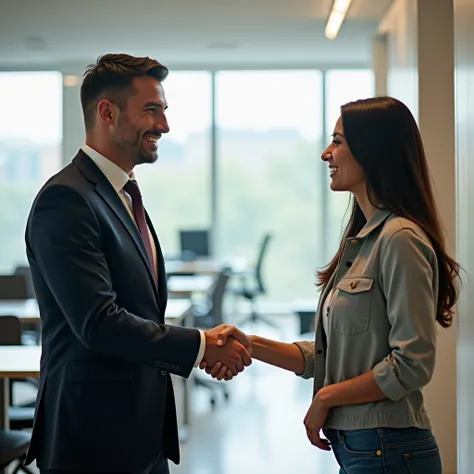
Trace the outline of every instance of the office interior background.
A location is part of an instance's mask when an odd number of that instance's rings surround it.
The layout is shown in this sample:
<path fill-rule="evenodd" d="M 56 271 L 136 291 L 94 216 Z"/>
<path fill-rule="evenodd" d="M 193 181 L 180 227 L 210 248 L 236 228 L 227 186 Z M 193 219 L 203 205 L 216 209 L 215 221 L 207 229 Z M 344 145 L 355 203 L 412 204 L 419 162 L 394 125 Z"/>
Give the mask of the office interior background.
<path fill-rule="evenodd" d="M 106 51 L 153 56 L 171 69 L 164 84 L 171 132 L 160 140 L 160 157 L 157 163 L 136 168 L 136 176 L 168 262 L 183 260 L 180 231 L 205 229 L 208 243 L 207 255 L 187 255 L 187 261 L 198 257 L 255 270 L 265 234 L 271 236 L 261 268 L 265 291 L 256 298 L 256 309 L 275 326 L 250 321 L 247 331 L 286 341 L 313 336 L 306 319 L 316 307 L 315 271 L 330 260 L 339 242 L 350 196 L 329 191 L 329 169 L 320 159 L 344 102 L 387 93 L 407 103 L 420 126 L 450 247 L 466 271 L 456 327 L 441 333 L 437 372 L 425 393 L 447 474 L 469 473 L 474 460 L 470 447 L 474 444 L 473 386 L 474 324 L 469 316 L 472 294 L 469 274 L 474 265 L 470 243 L 472 210 L 468 177 L 474 173 L 470 158 L 474 121 L 472 112 L 474 0 L 353 0 L 349 2 L 326 0 L 245 0 L 235 3 L 218 1 L 86 0 L 79 2 L 55 0 L 1 0 L 0 17 L 0 273 L 7 276 L 26 264 L 23 231 L 32 200 L 43 183 L 71 160 L 85 140 L 78 92 L 85 67 Z M 319 452 L 307 442 L 302 421 L 311 400 L 312 384 L 257 363 L 227 385 L 229 400 L 219 397 L 211 405 L 206 387 L 188 383 L 191 422 L 183 439 L 181 465 L 171 467 L 175 474 L 286 473 L 339 472 L 331 454 Z M 251 309 L 248 301 L 231 293 L 240 286 L 238 276 L 230 279 L 223 312 L 224 321 L 239 325 Z M 334 38 L 328 38 L 331 13 L 343 4 L 350 5 Z M 20 388 L 19 397 L 29 397 L 31 389 Z M 192 295 L 199 303 L 203 295 Z"/>

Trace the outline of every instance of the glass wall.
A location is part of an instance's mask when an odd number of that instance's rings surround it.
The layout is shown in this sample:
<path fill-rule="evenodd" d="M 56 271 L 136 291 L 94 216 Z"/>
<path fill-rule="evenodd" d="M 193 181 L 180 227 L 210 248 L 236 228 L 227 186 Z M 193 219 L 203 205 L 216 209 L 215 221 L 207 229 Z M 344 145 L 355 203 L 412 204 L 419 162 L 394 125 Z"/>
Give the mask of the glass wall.
<path fill-rule="evenodd" d="M 319 158 L 328 142 L 341 105 L 347 101 L 373 95 L 373 73 L 369 70 L 332 70 L 324 73 L 318 70 L 268 71 L 186 71 L 172 72 L 164 85 L 169 106 L 168 115 L 171 132 L 160 141 L 160 158 L 156 164 L 137 167 L 136 173 L 144 195 L 145 203 L 157 230 L 165 255 L 179 255 L 179 229 L 213 228 L 213 246 L 216 258 L 243 257 L 251 265 L 255 262 L 264 233 L 271 233 L 272 237 L 264 267 L 264 278 L 268 290 L 267 299 L 275 301 L 289 301 L 300 298 L 314 298 L 317 294 L 314 286 L 316 270 L 328 262 L 338 243 L 348 200 L 347 193 L 330 192 L 327 166 Z M 212 211 L 214 206 L 217 212 L 214 222 Z M 216 191 L 214 204 L 212 189 L 213 185 Z M 215 112 L 215 125 L 213 129 L 213 108 Z M 213 150 L 213 131 L 216 145 Z M 217 180 L 212 182 L 213 171 Z"/>
<path fill-rule="evenodd" d="M 156 164 L 137 167 L 136 172 L 148 211 L 152 218 L 166 255 L 179 255 L 179 230 L 212 228 L 216 257 L 243 257 L 252 265 L 256 259 L 264 233 L 273 234 L 264 268 L 264 277 L 270 301 L 286 301 L 317 296 L 314 286 L 316 269 L 328 262 L 339 241 L 348 195 L 330 192 L 327 166 L 319 158 L 328 142 L 341 105 L 347 101 L 373 95 L 373 73 L 369 70 L 276 70 L 272 71 L 172 71 L 164 86 L 169 105 L 168 114 L 171 131 L 159 142 L 160 158 Z M 0 240 L 0 272 L 5 273 L 26 262 L 24 235 L 26 220 L 32 201 L 40 186 L 61 167 L 62 119 L 62 75 L 56 72 L 0 73 L 0 218 L 2 225 Z"/>
<path fill-rule="evenodd" d="M 242 255 L 252 265 L 256 259 L 264 233 L 272 233 L 264 268 L 264 278 L 270 300 L 288 300 L 298 296 L 310 296 L 314 294 L 314 272 L 322 257 L 320 253 L 322 234 L 319 223 L 321 211 L 318 201 L 321 184 L 319 177 L 319 156 L 322 144 L 322 75 L 320 71 L 225 71 L 216 74 L 216 94 L 218 182 L 217 202 L 218 206 L 217 249 L 220 256 Z"/>
<path fill-rule="evenodd" d="M 176 255 L 179 251 L 179 229 L 209 228 L 211 224 L 211 205 L 210 201 L 211 177 L 211 143 L 210 139 L 212 100 L 211 74 L 206 71 L 188 72 L 172 72 L 163 84 L 169 107 L 167 113 L 171 133 L 163 136 L 159 143 L 159 159 L 155 164 L 136 167 L 135 172 L 143 194 L 145 204 L 156 229 L 165 255 Z"/>
<path fill-rule="evenodd" d="M 33 200 L 37 192 L 47 179 L 61 168 L 62 162 L 61 152 L 62 140 L 62 75 L 57 72 L 2 72 L 0 76 L 0 218 L 1 225 L 0 242 L 0 273 L 12 273 L 17 265 L 24 265 L 26 261 L 24 238 L 27 217 Z"/>

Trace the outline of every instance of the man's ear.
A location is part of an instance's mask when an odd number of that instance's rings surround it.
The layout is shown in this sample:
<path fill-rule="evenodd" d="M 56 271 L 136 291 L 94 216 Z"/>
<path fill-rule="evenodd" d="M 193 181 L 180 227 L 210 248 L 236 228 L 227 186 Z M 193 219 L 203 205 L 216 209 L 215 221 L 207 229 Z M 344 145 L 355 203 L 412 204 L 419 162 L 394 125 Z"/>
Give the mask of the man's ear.
<path fill-rule="evenodd" d="M 103 99 L 98 103 L 97 108 L 99 120 L 108 124 L 110 124 L 114 121 L 116 113 L 116 107 L 111 101 L 107 99 Z"/>

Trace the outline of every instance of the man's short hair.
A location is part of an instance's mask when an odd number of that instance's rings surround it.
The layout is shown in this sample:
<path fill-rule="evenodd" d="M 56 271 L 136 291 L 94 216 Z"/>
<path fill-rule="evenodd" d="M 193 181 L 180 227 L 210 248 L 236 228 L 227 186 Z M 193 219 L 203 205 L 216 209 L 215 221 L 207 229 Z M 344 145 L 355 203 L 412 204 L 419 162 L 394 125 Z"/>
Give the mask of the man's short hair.
<path fill-rule="evenodd" d="M 130 91 L 134 78 L 149 76 L 156 78 L 159 82 L 163 81 L 168 75 L 168 69 L 157 61 L 148 57 L 136 57 L 125 54 L 106 54 L 99 57 L 95 64 L 89 65 L 86 69 L 81 89 L 81 102 L 86 130 L 90 128 L 94 122 L 96 108 L 98 103 L 106 97 L 121 107 L 124 106 L 130 94 L 125 94 Z"/>

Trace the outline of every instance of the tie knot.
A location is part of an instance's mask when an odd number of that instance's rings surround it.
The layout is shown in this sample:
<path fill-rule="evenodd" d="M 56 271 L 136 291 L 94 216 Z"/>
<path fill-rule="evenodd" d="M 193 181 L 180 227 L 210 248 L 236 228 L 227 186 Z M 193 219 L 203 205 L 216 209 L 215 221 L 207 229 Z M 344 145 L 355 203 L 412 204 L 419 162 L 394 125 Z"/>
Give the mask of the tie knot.
<path fill-rule="evenodd" d="M 129 180 L 125 185 L 123 188 L 132 198 L 133 199 L 142 197 L 141 194 L 140 189 L 136 180 Z"/>

